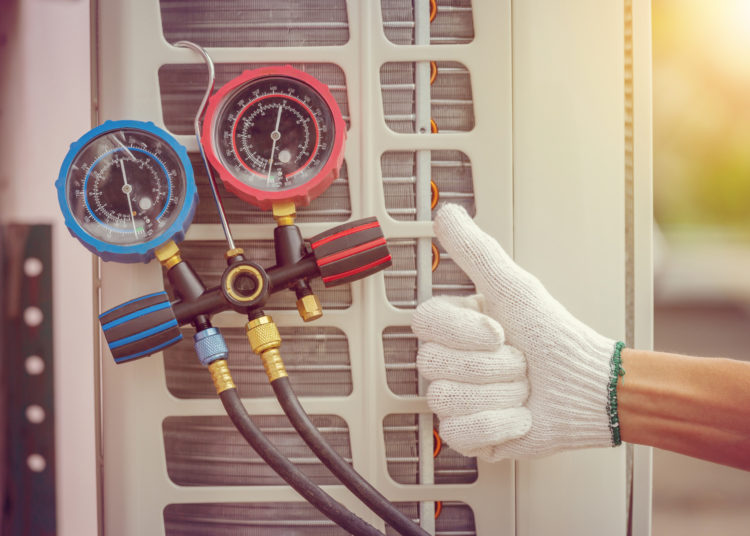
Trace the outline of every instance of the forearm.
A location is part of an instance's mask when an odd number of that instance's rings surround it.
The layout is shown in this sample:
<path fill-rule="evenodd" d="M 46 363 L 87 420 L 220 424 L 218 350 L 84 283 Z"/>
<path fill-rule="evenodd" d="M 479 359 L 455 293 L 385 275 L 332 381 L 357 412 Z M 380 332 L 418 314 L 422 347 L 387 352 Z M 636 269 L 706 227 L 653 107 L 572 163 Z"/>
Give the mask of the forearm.
<path fill-rule="evenodd" d="M 727 465 L 750 470 L 750 362 L 716 358 L 697 358 L 674 354 L 625 349 L 622 353 L 624 375 L 618 383 L 617 394 L 622 441 L 652 446 Z"/>

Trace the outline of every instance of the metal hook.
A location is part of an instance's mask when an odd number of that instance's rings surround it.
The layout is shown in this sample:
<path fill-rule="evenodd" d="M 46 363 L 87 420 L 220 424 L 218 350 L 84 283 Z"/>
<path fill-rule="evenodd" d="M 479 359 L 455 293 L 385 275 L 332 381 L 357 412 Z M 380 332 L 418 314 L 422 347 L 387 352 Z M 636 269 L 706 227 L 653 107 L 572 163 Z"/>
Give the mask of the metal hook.
<path fill-rule="evenodd" d="M 174 44 L 176 47 L 187 48 L 201 55 L 208 69 L 209 80 L 207 88 L 194 120 L 194 128 L 199 150 L 205 167 L 207 172 L 209 182 L 220 220 L 228 245 L 230 251 L 235 250 L 235 245 L 228 224 L 222 201 L 212 169 L 207 159 L 201 142 L 200 125 L 201 119 L 205 111 L 208 100 L 212 93 L 214 88 L 215 72 L 213 61 L 204 49 L 195 43 L 188 41 L 179 41 Z"/>

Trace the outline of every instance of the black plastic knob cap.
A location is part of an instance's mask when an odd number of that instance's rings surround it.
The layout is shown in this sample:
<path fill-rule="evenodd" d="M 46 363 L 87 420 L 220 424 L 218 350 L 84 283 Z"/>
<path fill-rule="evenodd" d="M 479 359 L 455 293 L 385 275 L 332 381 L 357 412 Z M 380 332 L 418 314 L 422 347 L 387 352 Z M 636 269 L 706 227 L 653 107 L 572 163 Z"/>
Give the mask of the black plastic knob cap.
<path fill-rule="evenodd" d="M 376 218 L 371 217 L 335 227 L 310 239 L 311 246 L 324 283 L 327 288 L 358 280 L 391 266 L 392 260 L 381 228 Z"/>
<path fill-rule="evenodd" d="M 102 313 L 99 317 L 103 332 L 116 363 L 122 363 L 150 355 L 180 341 L 182 336 L 167 293 L 162 291 L 131 300 Z"/>

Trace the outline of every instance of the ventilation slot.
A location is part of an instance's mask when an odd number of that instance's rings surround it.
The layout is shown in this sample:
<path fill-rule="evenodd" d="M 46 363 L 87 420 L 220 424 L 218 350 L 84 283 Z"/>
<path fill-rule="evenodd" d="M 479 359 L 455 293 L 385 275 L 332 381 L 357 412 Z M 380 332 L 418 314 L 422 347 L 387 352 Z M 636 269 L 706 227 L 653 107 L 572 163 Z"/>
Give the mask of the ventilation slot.
<path fill-rule="evenodd" d="M 162 422 L 168 475 L 175 484 L 186 486 L 196 486 L 285 485 L 284 481 L 260 458 L 225 416 L 191 416 L 187 417 L 168 417 Z M 264 415 L 251 418 L 275 446 L 317 484 L 338 484 L 337 480 L 304 443 L 285 416 L 274 416 Z M 343 418 L 327 415 L 311 416 L 311 420 L 339 455 L 351 463 L 351 452 L 348 427 Z"/>
<path fill-rule="evenodd" d="M 436 211 L 443 203 L 453 203 L 462 205 L 473 218 L 476 211 L 475 206 L 471 164 L 467 155 L 459 151 L 431 150 L 431 162 L 430 173 L 432 202 Z M 398 220 L 409 221 L 416 221 L 416 155 L 414 151 L 408 152 L 394 151 L 384 153 L 381 158 L 381 162 L 386 209 L 389 215 Z"/>
<path fill-rule="evenodd" d="M 430 98 L 429 107 L 431 115 L 433 133 L 465 132 L 471 130 L 475 123 L 469 70 L 462 64 L 455 62 L 432 62 L 436 74 L 433 82 L 430 86 Z M 381 89 L 386 123 L 389 128 L 398 133 L 416 133 L 416 107 L 415 102 L 416 96 L 415 63 L 392 62 L 382 65 L 380 75 Z"/>
<path fill-rule="evenodd" d="M 471 507 L 464 503 L 451 501 L 438 501 L 434 503 L 435 505 L 435 536 L 476 536 L 474 516 Z M 416 521 L 419 517 L 419 504 L 415 502 L 411 503 L 395 503 L 395 506 L 407 516 Z M 386 526 L 386 536 L 398 536 L 398 532 L 389 526 Z"/>
<path fill-rule="evenodd" d="M 213 503 L 171 504 L 164 509 L 164 518 L 167 536 L 204 536 L 208 534 L 215 536 L 244 536 L 260 534 L 264 536 L 344 536 L 348 534 L 307 503 L 284 503 Z M 436 504 L 436 536 L 476 536 L 475 525 L 472 509 L 464 503 L 443 501 Z M 396 507 L 412 519 L 418 520 L 418 503 L 396 503 Z M 395 536 L 399 533 L 387 525 L 385 534 Z"/>
<path fill-rule="evenodd" d="M 393 266 L 384 271 L 386 287 L 386 296 L 393 305 L 400 308 L 415 308 L 417 304 L 417 276 L 416 239 L 395 239 L 388 241 L 388 246 L 391 252 L 393 260 Z M 432 264 L 434 268 L 432 275 L 432 295 L 470 295 L 475 293 L 475 287 L 469 278 L 455 263 L 436 241 L 433 241 Z"/>
<path fill-rule="evenodd" d="M 296 222 L 326 222 L 347 221 L 351 216 L 351 207 L 347 166 L 345 161 L 338 177 L 326 191 L 307 206 L 298 206 Z M 274 224 L 272 212 L 261 210 L 226 191 L 221 181 L 217 181 L 219 190 L 228 220 L 232 224 L 255 224 L 259 223 Z M 198 153 L 190 153 L 189 156 L 194 170 L 199 196 L 202 202 L 198 205 L 193 223 L 210 224 L 219 223 L 218 215 L 213 201 L 212 194 L 202 159 Z"/>
<path fill-rule="evenodd" d="M 307 0 L 303 2 L 292 0 L 277 0 L 264 6 L 259 2 L 243 0 L 223 0 L 219 2 L 208 2 L 204 0 L 160 0 L 163 33 L 165 39 L 171 43 L 181 40 L 192 41 L 204 47 L 299 47 L 342 45 L 349 41 L 349 31 L 345 0 Z"/>
<path fill-rule="evenodd" d="M 183 259 L 188 260 L 207 288 L 211 288 L 219 286 L 222 273 L 226 268 L 224 257 L 226 246 L 222 241 L 191 241 L 182 242 L 180 246 Z M 351 285 L 347 284 L 331 288 L 325 288 L 320 278 L 314 278 L 311 283 L 312 290 L 319 298 L 324 309 L 345 309 L 352 305 Z M 268 268 L 275 265 L 275 254 L 272 240 L 241 240 L 236 242 L 237 247 L 243 248 L 248 259 Z M 273 294 L 267 303 L 264 309 L 289 310 L 297 310 L 296 297 L 293 291 L 282 291 Z M 172 300 L 176 299 L 164 271 L 164 281 L 165 287 Z"/>
<path fill-rule="evenodd" d="M 296 502 L 270 502 L 266 503 L 219 503 L 169 504 L 164 510 L 164 517 L 166 536 L 253 536 L 257 535 L 270 536 L 347 536 L 347 532 L 336 525 L 308 503 Z"/>
<path fill-rule="evenodd" d="M 418 374 L 416 364 L 416 356 L 418 348 L 417 339 L 409 327 L 403 326 L 387 327 L 383 332 L 382 337 L 385 361 L 387 385 L 394 394 L 404 396 L 418 396 Z"/>
<path fill-rule="evenodd" d="M 284 360 L 294 391 L 300 396 L 348 396 L 352 391 L 351 369 L 347 337 L 340 329 L 325 327 L 289 327 L 279 326 L 279 330 L 283 341 L 283 352 Z M 179 398 L 216 398 L 215 390 L 206 369 L 196 358 L 192 340 L 194 329 L 183 328 L 184 339 L 163 351 L 167 386 L 171 394 Z M 260 359 L 251 351 L 244 328 L 228 327 L 221 330 L 229 349 L 232 373 L 242 398 L 270 397 L 274 396 Z"/>
<path fill-rule="evenodd" d="M 194 135 L 194 116 L 199 107 L 206 89 L 206 67 L 202 64 L 167 64 L 159 68 L 159 81 L 164 124 L 174 134 Z M 311 75 L 328 86 L 341 111 L 348 128 L 350 119 L 345 75 L 342 69 L 333 63 L 298 64 L 292 66 Z M 251 64 L 215 64 L 216 73 L 215 88 L 219 88 L 245 71 L 269 65 L 267 64 L 255 63 Z"/>
<path fill-rule="evenodd" d="M 395 414 L 386 416 L 383 423 L 387 466 L 390 476 L 397 482 L 404 484 L 418 484 L 419 462 L 418 423 L 418 414 Z M 478 476 L 476 458 L 469 458 L 461 455 L 442 442 L 439 447 L 436 440 L 433 445 L 433 449 L 436 454 L 434 458 L 434 476 L 436 484 L 462 484 L 475 482 Z M 433 427 L 437 432 L 438 422 L 437 417 L 433 417 Z"/>
<path fill-rule="evenodd" d="M 435 16 L 430 26 L 430 44 L 463 44 L 471 42 L 474 37 L 474 31 L 471 4 L 470 0 L 437 0 Z M 384 29 L 387 39 L 397 45 L 415 45 L 415 17 L 413 0 L 381 0 L 381 5 Z"/>

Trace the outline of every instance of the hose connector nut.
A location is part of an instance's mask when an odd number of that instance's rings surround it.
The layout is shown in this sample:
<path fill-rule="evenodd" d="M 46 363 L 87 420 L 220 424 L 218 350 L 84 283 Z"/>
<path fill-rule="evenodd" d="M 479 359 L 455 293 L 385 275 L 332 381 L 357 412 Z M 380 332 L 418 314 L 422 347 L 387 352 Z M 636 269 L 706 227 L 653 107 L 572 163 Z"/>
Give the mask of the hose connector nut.
<path fill-rule="evenodd" d="M 193 338 L 195 351 L 201 363 L 206 366 L 219 359 L 227 359 L 229 354 L 228 348 L 225 341 L 218 328 L 212 327 L 196 333 Z"/>
<path fill-rule="evenodd" d="M 313 321 L 323 316 L 322 306 L 318 297 L 314 294 L 308 294 L 297 300 L 297 308 L 300 315 L 304 322 L 308 322 Z"/>
<path fill-rule="evenodd" d="M 169 240 L 169 241 L 155 250 L 155 256 L 164 267 L 168 270 L 177 264 L 183 261 L 182 260 L 178 246 L 173 240 Z"/>
<path fill-rule="evenodd" d="M 246 327 L 248 339 L 253 351 L 260 356 L 266 350 L 279 347 L 281 343 L 281 338 L 277 327 L 270 316 L 267 315 L 251 320 Z"/>

